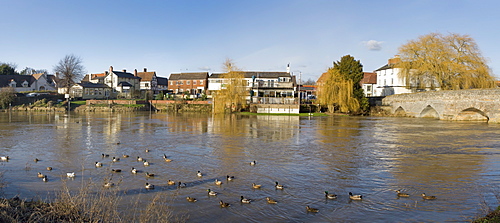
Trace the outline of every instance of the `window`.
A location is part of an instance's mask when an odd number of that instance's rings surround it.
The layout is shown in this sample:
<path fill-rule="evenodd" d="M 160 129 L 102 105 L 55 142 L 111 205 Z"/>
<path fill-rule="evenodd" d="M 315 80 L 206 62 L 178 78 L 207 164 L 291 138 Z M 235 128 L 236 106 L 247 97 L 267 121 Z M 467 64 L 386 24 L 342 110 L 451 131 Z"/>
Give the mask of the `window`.
<path fill-rule="evenodd" d="M 145 87 L 148 88 L 149 87 L 149 83 L 145 83 Z"/>
<path fill-rule="evenodd" d="M 183 81 L 179 81 L 181 86 L 182 84 L 183 86 Z"/>
<path fill-rule="evenodd" d="M 170 85 L 174 85 L 174 81 L 170 81 Z"/>
<path fill-rule="evenodd" d="M 203 85 L 203 80 L 200 80 L 199 84 L 202 85 Z"/>
<path fill-rule="evenodd" d="M 371 85 L 367 85 L 367 91 L 370 92 L 372 91 L 372 86 Z"/>
<path fill-rule="evenodd" d="M 197 83 L 197 81 L 195 80 L 193 80 L 193 85 L 196 85 Z"/>
<path fill-rule="evenodd" d="M 190 85 L 190 81 L 189 80 L 185 83 L 188 85 Z"/>

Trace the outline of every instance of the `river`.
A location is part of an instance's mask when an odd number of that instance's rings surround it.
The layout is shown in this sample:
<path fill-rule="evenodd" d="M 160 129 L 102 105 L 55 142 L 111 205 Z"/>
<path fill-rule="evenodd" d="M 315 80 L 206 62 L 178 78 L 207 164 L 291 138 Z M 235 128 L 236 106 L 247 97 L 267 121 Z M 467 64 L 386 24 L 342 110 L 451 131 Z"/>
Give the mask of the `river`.
<path fill-rule="evenodd" d="M 37 113 L 16 112 L 12 113 L 0 113 L 0 156 L 10 156 L 9 162 L 0 162 L 0 170 L 5 187 L 0 190 L 5 197 L 48 198 L 64 184 L 75 190 L 86 181 L 113 180 L 124 197 L 123 202 L 136 199 L 149 200 L 157 193 L 164 192 L 171 195 L 170 205 L 175 214 L 185 216 L 188 222 L 305 222 L 426 222 L 467 221 L 484 214 L 485 207 L 496 208 L 499 204 L 500 184 L 500 125 L 474 122 L 453 122 L 428 119 L 381 117 L 352 117 L 242 116 L 236 115 L 216 116 L 208 114 L 92 113 L 83 114 Z M 188 187 L 179 189 L 166 184 L 169 179 L 186 183 Z M 350 200 L 348 192 L 364 195 L 361 201 Z M 339 195 L 335 200 L 325 199 L 324 190 Z M 37 171 L 47 175 L 50 180 L 46 183 L 37 177 Z M 240 204 L 240 195 L 252 199 L 250 204 Z M 140 156 L 152 164 L 146 167 L 135 159 Z M 410 194 L 408 198 L 397 198 L 395 190 Z M 435 200 L 422 200 L 421 193 L 436 196 Z M 77 172 L 74 180 L 67 180 L 65 172 Z M 318 213 L 306 213 L 306 205 L 319 209 Z M 153 190 L 144 189 L 145 181 L 158 186 Z M 219 200 L 232 204 L 230 208 L 219 208 Z M 185 196 L 197 197 L 198 202 L 192 203 L 186 201 Z M 278 204 L 267 204 L 266 196 L 277 200 Z M 274 189 L 275 181 L 285 186 L 283 190 Z M 219 192 L 216 197 L 207 195 L 207 189 Z M 146 178 L 144 172 L 156 173 L 155 178 Z M 129 170 L 134 167 L 143 172 L 133 175 Z M 252 183 L 261 184 L 262 189 L 252 189 Z M 124 172 L 111 174 L 110 170 L 119 168 Z M 173 162 L 165 162 L 162 157 L 165 153 Z M 119 162 L 111 162 L 113 156 L 122 158 Z M 235 176 L 235 180 L 227 181 L 225 175 Z M 96 169 L 95 162 L 102 162 L 104 166 Z M 214 184 L 215 179 L 223 180 L 220 186 Z M 205 176 L 197 177 L 197 171 L 201 171 Z M 47 166 L 53 167 L 53 171 L 46 171 Z M 254 159 L 257 165 L 249 165 Z M 123 158 L 124 153 L 131 157 Z M 110 157 L 101 158 L 108 153 Z"/>

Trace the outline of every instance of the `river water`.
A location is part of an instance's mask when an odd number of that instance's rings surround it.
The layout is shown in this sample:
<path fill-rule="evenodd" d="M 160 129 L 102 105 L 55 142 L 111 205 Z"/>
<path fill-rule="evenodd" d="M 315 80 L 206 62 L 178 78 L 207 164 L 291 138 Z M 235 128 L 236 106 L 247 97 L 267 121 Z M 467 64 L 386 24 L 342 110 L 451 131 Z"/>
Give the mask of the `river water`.
<path fill-rule="evenodd" d="M 0 162 L 0 169 L 5 186 L 1 191 L 5 197 L 20 196 L 24 198 L 49 197 L 64 184 L 75 190 L 86 181 L 102 181 L 111 179 L 123 193 L 123 202 L 130 200 L 149 200 L 158 192 L 171 194 L 171 207 L 176 215 L 182 215 L 190 222 L 351 222 L 427 222 L 466 221 L 481 215 L 487 207 L 494 208 L 499 205 L 500 184 L 500 125 L 472 122 L 452 122 L 427 119 L 376 117 L 340 117 L 255 116 L 188 114 L 110 113 L 66 114 L 18 113 L 0 113 L 0 155 L 12 157 L 8 162 Z M 168 179 L 187 183 L 187 187 L 178 189 L 167 185 Z M 363 201 L 351 201 L 347 193 L 363 194 Z M 324 191 L 339 195 L 335 200 L 325 200 Z M 397 198 L 395 189 L 410 194 L 410 198 Z M 146 167 L 135 159 L 140 155 L 152 164 Z M 437 200 L 422 200 L 421 193 L 437 196 Z M 42 183 L 36 172 L 47 174 L 50 180 Z M 65 176 L 66 172 L 76 172 L 76 178 L 69 182 Z M 306 213 L 306 205 L 320 209 L 319 213 Z M 251 204 L 240 204 L 240 195 L 252 199 Z M 145 181 L 157 186 L 155 190 L 144 190 Z M 219 208 L 219 200 L 232 204 L 230 208 Z M 273 187 L 276 181 L 284 185 L 285 190 L 277 190 Z M 207 188 L 220 193 L 215 197 L 207 196 Z M 273 197 L 279 204 L 267 204 L 265 197 Z M 197 197 L 198 202 L 192 203 L 186 201 L 185 196 Z M 146 178 L 144 172 L 156 173 L 155 178 Z M 110 169 L 124 169 L 121 173 L 110 174 Z M 143 172 L 135 175 L 129 170 L 134 167 Z M 101 168 L 95 168 L 94 163 L 100 161 L 105 165 Z M 220 187 L 214 184 L 215 178 L 224 181 Z M 262 189 L 252 189 L 252 183 L 261 184 Z M 162 157 L 165 153 L 173 162 L 165 162 Z M 234 181 L 227 181 L 225 175 L 235 176 Z M 121 158 L 119 162 L 110 161 L 113 156 Z M 201 178 L 196 175 L 198 170 L 205 174 Z M 47 166 L 53 167 L 52 171 L 45 170 Z M 257 165 L 249 165 L 254 159 Z M 103 153 L 111 156 L 102 158 Z M 130 158 L 123 158 L 126 153 Z"/>

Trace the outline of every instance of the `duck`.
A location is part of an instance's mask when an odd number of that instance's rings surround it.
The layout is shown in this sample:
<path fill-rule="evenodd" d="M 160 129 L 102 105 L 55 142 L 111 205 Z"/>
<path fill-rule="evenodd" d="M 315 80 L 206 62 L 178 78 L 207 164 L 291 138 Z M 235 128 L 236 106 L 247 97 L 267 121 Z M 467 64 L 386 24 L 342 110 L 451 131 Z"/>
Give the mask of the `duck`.
<path fill-rule="evenodd" d="M 147 172 L 145 173 L 147 177 L 154 177 L 155 175 L 156 174 L 152 173 Z"/>
<path fill-rule="evenodd" d="M 146 182 L 145 187 L 147 189 L 154 189 L 154 185 Z"/>
<path fill-rule="evenodd" d="M 74 178 L 76 176 L 75 173 L 76 172 L 70 172 L 66 173 L 66 176 L 69 178 Z"/>
<path fill-rule="evenodd" d="M 128 158 L 130 156 L 126 154 L 123 154 L 122 157 L 124 158 Z"/>
<path fill-rule="evenodd" d="M 212 189 L 207 189 L 208 192 L 207 192 L 209 196 L 216 196 L 218 193 L 214 191 L 210 190 Z"/>
<path fill-rule="evenodd" d="M 104 185 L 104 187 L 109 188 L 109 187 L 113 187 L 116 185 L 114 183 L 110 182 L 106 182 Z"/>
<path fill-rule="evenodd" d="M 149 166 L 150 164 L 148 161 L 144 160 L 143 165 L 145 166 Z"/>
<path fill-rule="evenodd" d="M 95 166 L 97 167 L 101 167 L 104 165 L 100 162 L 95 162 Z"/>
<path fill-rule="evenodd" d="M 228 181 L 231 181 L 235 179 L 235 178 L 236 177 L 227 175 L 226 177 Z"/>
<path fill-rule="evenodd" d="M 275 182 L 275 187 L 276 189 L 280 189 L 280 190 L 284 189 L 284 186 L 280 184 L 277 182 Z"/>
<path fill-rule="evenodd" d="M 195 198 L 191 197 L 187 196 L 189 197 L 186 197 L 186 200 L 190 202 L 195 202 L 198 200 Z"/>
<path fill-rule="evenodd" d="M 252 166 L 256 165 L 256 161 L 254 160 L 255 161 L 251 161 L 250 164 Z"/>
<path fill-rule="evenodd" d="M 351 200 L 362 200 L 362 195 L 354 195 L 350 192 L 349 191 L 349 196 Z"/>
<path fill-rule="evenodd" d="M 325 197 L 328 199 L 336 199 L 337 197 L 337 195 L 333 194 L 331 194 L 327 191 L 323 192 L 325 193 Z"/>
<path fill-rule="evenodd" d="M 122 143 L 120 142 L 116 142 L 116 145 L 120 145 Z"/>
<path fill-rule="evenodd" d="M 220 205 L 220 207 L 225 208 L 223 207 L 228 207 L 231 205 L 228 203 L 226 203 L 221 200 L 219 203 Z"/>
<path fill-rule="evenodd" d="M 261 187 L 262 186 L 254 183 L 252 183 L 252 188 L 255 189 L 260 189 Z"/>
<path fill-rule="evenodd" d="M 50 167 L 45 168 L 49 171 L 50 171 L 54 168 Z"/>
<path fill-rule="evenodd" d="M 118 162 L 120 159 L 121 158 L 113 157 L 112 158 L 113 163 L 114 162 Z"/>
<path fill-rule="evenodd" d="M 148 153 L 151 151 L 149 149 L 145 149 L 145 152 Z"/>
<path fill-rule="evenodd" d="M 104 154 L 103 152 L 102 157 L 102 158 L 109 157 L 109 154 Z"/>
<path fill-rule="evenodd" d="M 217 179 L 215 179 L 215 184 L 220 186 L 222 183 L 223 182 Z"/>
<path fill-rule="evenodd" d="M 167 157 L 165 153 L 163 156 L 163 159 L 167 162 L 171 162 L 172 160 Z"/>
<path fill-rule="evenodd" d="M 141 161 L 139 162 L 143 161 L 143 158 L 142 157 L 137 156 L 137 161 Z"/>
<path fill-rule="evenodd" d="M 202 177 L 204 175 L 199 171 L 197 171 L 197 175 L 198 177 Z"/>
<path fill-rule="evenodd" d="M 43 178 L 45 175 L 40 172 L 37 173 L 38 178 Z"/>
<path fill-rule="evenodd" d="M 35 163 L 39 161 L 41 161 L 37 158 L 35 158 L 34 161 Z"/>
<path fill-rule="evenodd" d="M 433 200 L 437 198 L 434 196 L 429 196 L 424 193 L 422 193 L 422 198 L 426 200 Z"/>
<path fill-rule="evenodd" d="M 10 159 L 9 156 L 1 156 L 0 159 L 2 161 L 8 161 Z"/>
<path fill-rule="evenodd" d="M 168 180 L 167 184 L 170 185 L 175 185 L 175 181 L 169 180 Z"/>
<path fill-rule="evenodd" d="M 111 169 L 111 171 L 117 173 L 121 172 L 121 169 Z"/>
<path fill-rule="evenodd" d="M 272 204 L 277 204 L 277 201 L 269 197 L 266 197 L 267 203 Z"/>
<path fill-rule="evenodd" d="M 241 203 L 251 203 L 252 200 L 250 199 L 244 198 L 242 195 L 240 198 Z"/>
<path fill-rule="evenodd" d="M 310 206 L 306 206 L 306 208 L 307 212 L 311 212 L 315 213 L 319 212 L 319 209 L 308 207 Z"/>
<path fill-rule="evenodd" d="M 47 183 L 48 179 L 47 175 L 44 175 L 42 179 L 45 183 L 46 181 Z"/>
<path fill-rule="evenodd" d="M 406 193 L 401 193 L 401 191 L 399 190 L 396 191 L 398 197 L 409 197 L 410 195 Z"/>
<path fill-rule="evenodd" d="M 178 184 L 178 188 L 185 188 L 187 185 L 186 184 L 179 181 Z"/>

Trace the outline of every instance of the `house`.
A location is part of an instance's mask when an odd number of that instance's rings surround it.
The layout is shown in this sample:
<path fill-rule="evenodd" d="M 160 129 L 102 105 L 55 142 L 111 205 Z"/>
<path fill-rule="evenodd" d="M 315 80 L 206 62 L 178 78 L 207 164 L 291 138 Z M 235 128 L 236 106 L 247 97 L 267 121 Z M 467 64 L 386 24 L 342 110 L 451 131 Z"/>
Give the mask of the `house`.
<path fill-rule="evenodd" d="M 77 83 L 73 85 L 70 89 L 70 93 L 69 93 L 71 98 L 84 99 L 82 100 L 91 99 L 105 99 L 110 97 L 111 96 L 112 88 L 107 85 L 101 83 L 83 82 L 81 83 Z"/>
<path fill-rule="evenodd" d="M 104 83 L 113 89 L 113 93 L 117 93 L 119 97 L 124 97 L 129 98 L 140 91 L 140 82 L 141 78 L 131 73 L 128 73 L 125 69 L 121 71 L 115 71 L 111 65 L 108 72 L 104 79 Z"/>
<path fill-rule="evenodd" d="M 134 76 L 140 77 L 140 90 L 141 92 L 145 91 L 149 91 L 156 94 L 157 92 L 158 94 L 158 84 L 157 79 L 156 72 L 148 72 L 146 67 L 145 69 L 144 67 L 143 72 L 137 72 L 137 69 L 134 70 Z"/>
<path fill-rule="evenodd" d="M 36 91 L 55 90 L 56 88 L 55 78 L 54 75 L 48 75 L 44 73 L 39 73 L 31 75 L 0 75 L 0 88 L 5 87 L 12 87 L 16 92 L 31 91 Z"/>
<path fill-rule="evenodd" d="M 157 77 L 157 87 L 158 91 L 167 91 L 168 89 L 168 78 L 161 77 Z"/>
<path fill-rule="evenodd" d="M 412 92 L 406 82 L 405 78 L 399 76 L 400 68 L 397 68 L 396 65 L 400 60 L 400 58 L 396 56 L 396 57 L 389 59 L 387 64 L 381 67 L 374 71 L 377 76 L 377 83 L 372 96 L 387 96 L 395 94 L 411 93 Z"/>
<path fill-rule="evenodd" d="M 88 74 L 83 78 L 81 82 L 86 82 L 95 83 L 104 84 L 104 81 L 106 77 L 108 74 L 108 72 L 103 72 L 105 73 L 92 74 Z"/>
<path fill-rule="evenodd" d="M 208 72 L 196 72 L 192 73 L 172 73 L 168 79 L 169 83 L 168 86 L 168 90 L 169 90 L 176 94 L 185 93 L 192 95 L 201 94 L 206 92 L 207 88 Z"/>
<path fill-rule="evenodd" d="M 35 82 L 37 90 L 42 91 L 52 91 L 56 90 L 56 83 L 54 82 L 55 76 L 53 75 L 49 75 L 45 73 L 39 73 L 31 75 L 36 79 L 36 82 Z"/>
<path fill-rule="evenodd" d="M 364 72 L 364 76 L 363 78 L 360 82 L 360 84 L 364 92 L 365 97 L 371 97 L 375 95 L 374 93 L 374 89 L 377 83 L 377 74 L 373 72 Z"/>

